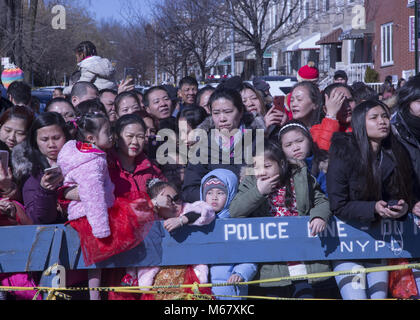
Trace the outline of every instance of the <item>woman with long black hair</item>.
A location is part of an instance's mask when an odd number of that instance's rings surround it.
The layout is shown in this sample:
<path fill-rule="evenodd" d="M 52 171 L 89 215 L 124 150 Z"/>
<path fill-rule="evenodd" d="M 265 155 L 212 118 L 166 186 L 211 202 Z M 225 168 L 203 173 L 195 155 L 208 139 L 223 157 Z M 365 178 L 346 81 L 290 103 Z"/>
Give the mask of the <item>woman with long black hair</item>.
<path fill-rule="evenodd" d="M 414 182 L 415 186 L 416 203 L 412 212 L 418 216 L 420 216 L 420 77 L 416 76 L 407 82 L 405 86 L 401 87 L 398 93 L 397 111 L 392 120 L 392 126 L 393 132 L 397 138 L 404 146 L 408 152 L 411 160 L 415 178 Z"/>
<path fill-rule="evenodd" d="M 374 99 L 360 104 L 354 109 L 352 117 L 352 133 L 335 133 L 332 140 L 329 165 L 327 176 L 327 187 L 332 213 L 344 221 L 352 221 L 356 220 L 369 226 L 383 219 L 399 219 L 407 213 L 412 204 L 412 172 L 411 163 L 404 147 L 400 144 L 391 131 L 390 116 L 387 106 L 381 102 Z M 336 280 L 343 299 L 382 299 L 387 298 L 388 272 L 384 271 L 366 274 L 366 288 L 354 286 L 354 276 L 337 276 Z M 337 261 L 333 263 L 335 271 L 350 270 L 358 267 L 362 268 L 383 265 L 383 261 Z"/>

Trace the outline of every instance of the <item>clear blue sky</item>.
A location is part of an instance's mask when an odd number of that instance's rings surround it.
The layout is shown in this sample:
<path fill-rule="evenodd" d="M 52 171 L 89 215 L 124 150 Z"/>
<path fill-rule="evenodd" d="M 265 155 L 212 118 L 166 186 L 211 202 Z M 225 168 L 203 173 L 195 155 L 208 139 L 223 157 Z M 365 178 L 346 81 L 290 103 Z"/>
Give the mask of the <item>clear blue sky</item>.
<path fill-rule="evenodd" d="M 90 10 L 96 17 L 98 21 L 103 18 L 109 18 L 113 17 L 117 21 L 123 20 L 120 13 L 124 6 L 125 0 L 91 0 L 89 7 L 91 8 Z M 133 0 L 133 3 L 137 5 L 141 10 L 145 18 L 150 14 L 151 10 L 150 8 L 151 4 L 159 2 L 161 0 Z"/>

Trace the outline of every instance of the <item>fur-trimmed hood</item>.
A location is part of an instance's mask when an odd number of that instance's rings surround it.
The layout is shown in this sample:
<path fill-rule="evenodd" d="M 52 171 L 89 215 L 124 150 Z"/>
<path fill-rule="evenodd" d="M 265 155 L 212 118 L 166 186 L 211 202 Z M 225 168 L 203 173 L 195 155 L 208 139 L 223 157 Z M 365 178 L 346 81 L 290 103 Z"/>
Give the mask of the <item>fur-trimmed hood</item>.
<path fill-rule="evenodd" d="M 33 165 L 29 158 L 29 149 L 28 141 L 25 141 L 17 145 L 12 149 L 11 154 L 11 160 L 13 175 L 18 181 L 22 181 L 26 177 L 32 175 Z"/>
<path fill-rule="evenodd" d="M 264 119 L 261 115 L 247 112 L 245 112 L 242 118 L 242 119 L 241 123 L 245 125 L 245 128 L 250 129 L 261 129 L 265 130 L 266 129 Z M 202 129 L 208 132 L 212 129 L 214 129 L 215 125 L 213 121 L 212 116 L 208 116 L 197 128 L 198 129 Z"/>
<path fill-rule="evenodd" d="M 331 146 L 329 151 L 330 157 L 336 157 L 345 161 L 355 162 L 355 158 L 360 153 L 358 149 L 356 141 L 352 133 L 339 132 L 335 132 L 331 140 Z"/>

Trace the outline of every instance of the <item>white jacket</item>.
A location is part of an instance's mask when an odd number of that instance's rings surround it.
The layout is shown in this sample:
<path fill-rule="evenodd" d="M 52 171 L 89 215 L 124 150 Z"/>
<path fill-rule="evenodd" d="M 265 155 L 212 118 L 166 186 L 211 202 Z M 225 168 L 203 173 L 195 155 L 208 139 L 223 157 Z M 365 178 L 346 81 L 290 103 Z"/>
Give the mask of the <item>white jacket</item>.
<path fill-rule="evenodd" d="M 117 84 L 115 80 L 115 69 L 112 64 L 108 59 L 97 56 L 91 56 L 78 63 L 78 67 L 81 72 L 81 76 L 78 82 L 83 81 L 90 82 L 94 84 L 99 90 L 106 89 L 117 89 Z M 64 94 L 70 94 L 73 86 L 69 86 L 64 89 Z"/>

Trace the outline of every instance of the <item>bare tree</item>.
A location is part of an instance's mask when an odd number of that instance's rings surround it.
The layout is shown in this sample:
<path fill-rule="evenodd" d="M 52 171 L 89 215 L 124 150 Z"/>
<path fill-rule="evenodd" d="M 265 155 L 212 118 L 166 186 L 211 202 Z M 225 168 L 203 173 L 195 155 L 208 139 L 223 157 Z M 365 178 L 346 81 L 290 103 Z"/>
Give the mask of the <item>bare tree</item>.
<path fill-rule="evenodd" d="M 214 17 L 218 20 L 219 25 L 228 28 L 233 28 L 236 35 L 236 41 L 246 47 L 254 49 L 256 58 L 256 75 L 259 76 L 263 75 L 263 58 L 264 54 L 271 46 L 296 33 L 311 20 L 318 9 L 310 2 L 304 2 L 301 0 L 225 0 L 221 14 Z"/>
<path fill-rule="evenodd" d="M 38 10 L 38 0 L 30 0 L 29 15 L 30 33 L 29 38 L 30 36 L 29 43 L 29 48 L 31 52 L 33 51 L 34 47 L 33 48 L 34 39 L 35 35 L 36 21 Z M 30 81 L 28 80 L 33 78 L 33 65 L 32 56 L 29 56 L 28 66 L 29 70 L 29 73 L 26 73 L 26 81 L 28 82 Z"/>
<path fill-rule="evenodd" d="M 159 46 L 156 50 L 158 67 L 162 70 L 167 73 L 173 78 L 173 82 L 176 84 L 178 83 L 178 79 L 180 74 L 186 75 L 185 68 L 186 70 L 186 62 L 189 58 L 190 52 L 188 48 L 183 48 L 176 43 L 172 40 L 167 38 L 159 38 L 158 42 Z M 158 37 L 160 35 L 155 35 Z"/>
<path fill-rule="evenodd" d="M 2 21 L 3 19 L 2 28 L 3 42 L 1 47 L 0 52 L 5 52 L 9 56 L 17 63 L 21 63 L 21 57 L 20 52 L 22 37 L 21 39 L 22 17 L 22 0 L 0 0 L 0 7 L 2 10 Z"/>
<path fill-rule="evenodd" d="M 179 58 L 183 56 L 184 69 L 190 64 L 198 64 L 202 77 L 204 77 L 210 68 L 217 62 L 220 52 L 220 44 L 215 41 L 217 38 L 217 28 L 213 22 L 214 9 L 217 8 L 220 1 L 212 0 L 165 0 L 161 3 L 155 4 L 153 18 L 151 22 L 156 33 L 157 39 L 163 43 L 166 50 L 158 54 L 158 56 L 164 56 L 165 66 L 171 65 L 173 66 L 178 65 Z M 171 68 L 171 75 L 175 69 Z M 175 50 L 172 53 L 169 49 Z"/>
<path fill-rule="evenodd" d="M 33 79 L 36 85 L 56 85 L 61 83 L 65 75 L 70 75 L 76 68 L 76 61 L 74 53 L 75 46 L 81 41 L 90 40 L 95 43 L 100 53 L 106 55 L 112 50 L 112 46 L 101 32 L 96 22 L 85 8 L 87 1 L 71 0 L 57 0 L 53 1 L 33 0 L 0 0 L 0 56 L 7 56 L 20 67 L 24 70 L 27 82 Z M 54 29 L 52 25 L 53 14 L 51 9 L 57 4 L 65 5 L 66 23 L 65 29 Z"/>

